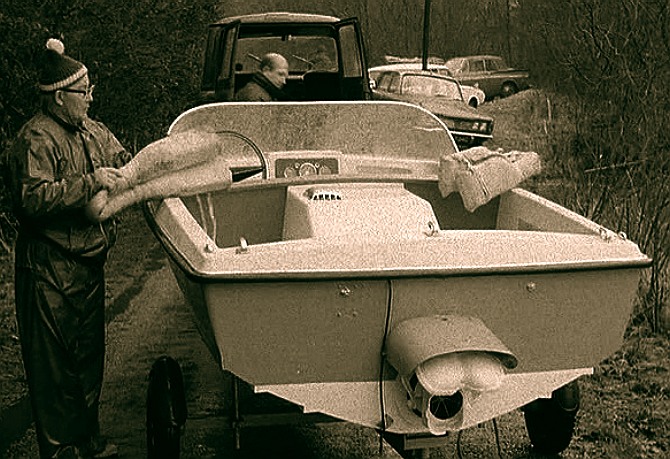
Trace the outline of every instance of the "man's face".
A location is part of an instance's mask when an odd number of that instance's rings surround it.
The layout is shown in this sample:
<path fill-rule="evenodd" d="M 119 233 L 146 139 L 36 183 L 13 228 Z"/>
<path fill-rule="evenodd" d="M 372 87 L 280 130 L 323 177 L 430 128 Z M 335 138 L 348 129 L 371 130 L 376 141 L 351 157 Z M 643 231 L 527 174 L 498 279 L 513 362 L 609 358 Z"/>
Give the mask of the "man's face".
<path fill-rule="evenodd" d="M 269 81 L 279 89 L 283 88 L 286 83 L 286 80 L 289 74 L 288 65 L 286 62 L 276 62 L 274 69 L 265 69 L 263 73 Z"/>
<path fill-rule="evenodd" d="M 75 125 L 81 123 L 86 117 L 90 104 L 93 99 L 92 92 L 94 87 L 90 85 L 88 76 L 85 76 L 69 87 L 59 90 L 61 95 L 60 99 L 62 103 L 61 105 L 65 116 L 67 116 L 68 120 Z"/>

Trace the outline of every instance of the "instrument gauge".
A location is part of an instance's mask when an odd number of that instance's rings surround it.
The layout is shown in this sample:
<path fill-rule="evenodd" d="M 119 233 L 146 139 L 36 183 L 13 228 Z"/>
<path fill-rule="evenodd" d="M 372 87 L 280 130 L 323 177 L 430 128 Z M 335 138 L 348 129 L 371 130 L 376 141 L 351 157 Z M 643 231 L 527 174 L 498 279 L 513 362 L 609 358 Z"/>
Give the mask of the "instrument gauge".
<path fill-rule="evenodd" d="M 295 177 L 297 174 L 296 169 L 290 166 L 287 166 L 284 170 L 284 177 L 287 178 Z"/>
<path fill-rule="evenodd" d="M 332 174 L 332 170 L 329 166 L 325 165 L 322 165 L 319 169 L 319 175 L 330 175 Z"/>
<path fill-rule="evenodd" d="M 306 162 L 302 164 L 301 163 L 298 173 L 299 176 L 304 177 L 302 176 L 307 176 L 316 175 L 317 173 L 317 169 L 315 165 L 309 162 Z"/>

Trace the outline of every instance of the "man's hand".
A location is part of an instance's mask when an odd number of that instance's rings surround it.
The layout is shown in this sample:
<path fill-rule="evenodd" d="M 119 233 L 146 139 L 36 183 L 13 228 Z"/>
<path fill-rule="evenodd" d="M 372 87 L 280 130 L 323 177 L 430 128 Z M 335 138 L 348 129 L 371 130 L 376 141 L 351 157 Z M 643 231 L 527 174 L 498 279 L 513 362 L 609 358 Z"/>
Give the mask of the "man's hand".
<path fill-rule="evenodd" d="M 129 187 L 129 184 L 127 180 L 119 169 L 107 167 L 95 169 L 94 174 L 95 180 L 105 189 L 111 193 L 117 193 L 122 191 Z"/>

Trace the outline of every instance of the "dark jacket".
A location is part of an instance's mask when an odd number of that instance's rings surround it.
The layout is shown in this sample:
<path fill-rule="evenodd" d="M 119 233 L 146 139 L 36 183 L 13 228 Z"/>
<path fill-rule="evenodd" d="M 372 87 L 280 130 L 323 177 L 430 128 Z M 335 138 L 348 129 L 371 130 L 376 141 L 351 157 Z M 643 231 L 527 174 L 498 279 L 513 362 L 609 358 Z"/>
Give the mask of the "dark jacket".
<path fill-rule="evenodd" d="M 85 257 L 104 255 L 115 240 L 115 225 L 113 221 L 103 224 L 93 223 L 84 216 L 84 207 L 102 187 L 94 178 L 93 170 L 100 167 L 119 167 L 129 160 L 130 156 L 110 131 L 103 124 L 87 118 L 80 127 L 71 126 L 47 113 L 40 112 L 24 125 L 10 149 L 8 158 L 9 172 L 8 180 L 15 213 L 19 222 L 19 236 L 23 238 L 38 238 L 52 243 L 71 255 Z M 17 259 L 19 265 L 31 265 L 30 260 Z"/>
<path fill-rule="evenodd" d="M 245 86 L 237 92 L 234 98 L 235 101 L 242 101 L 265 102 L 281 100 L 285 98 L 283 91 L 270 82 L 262 73 L 257 72 Z"/>

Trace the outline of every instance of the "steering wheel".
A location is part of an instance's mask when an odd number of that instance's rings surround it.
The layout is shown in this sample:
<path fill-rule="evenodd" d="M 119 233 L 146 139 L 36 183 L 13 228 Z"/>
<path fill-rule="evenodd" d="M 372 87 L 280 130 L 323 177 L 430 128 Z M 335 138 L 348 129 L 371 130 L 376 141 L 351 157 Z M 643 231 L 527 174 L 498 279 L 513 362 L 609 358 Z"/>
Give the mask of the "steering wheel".
<path fill-rule="evenodd" d="M 260 166 L 244 166 L 235 168 L 231 168 L 233 182 L 238 182 L 257 174 L 260 172 L 262 179 L 267 179 L 269 172 L 269 165 L 266 158 L 257 144 L 248 137 L 236 131 L 228 130 L 223 130 L 221 131 L 216 131 L 217 134 L 230 136 L 241 140 L 249 146 L 254 151 L 260 162 Z"/>

